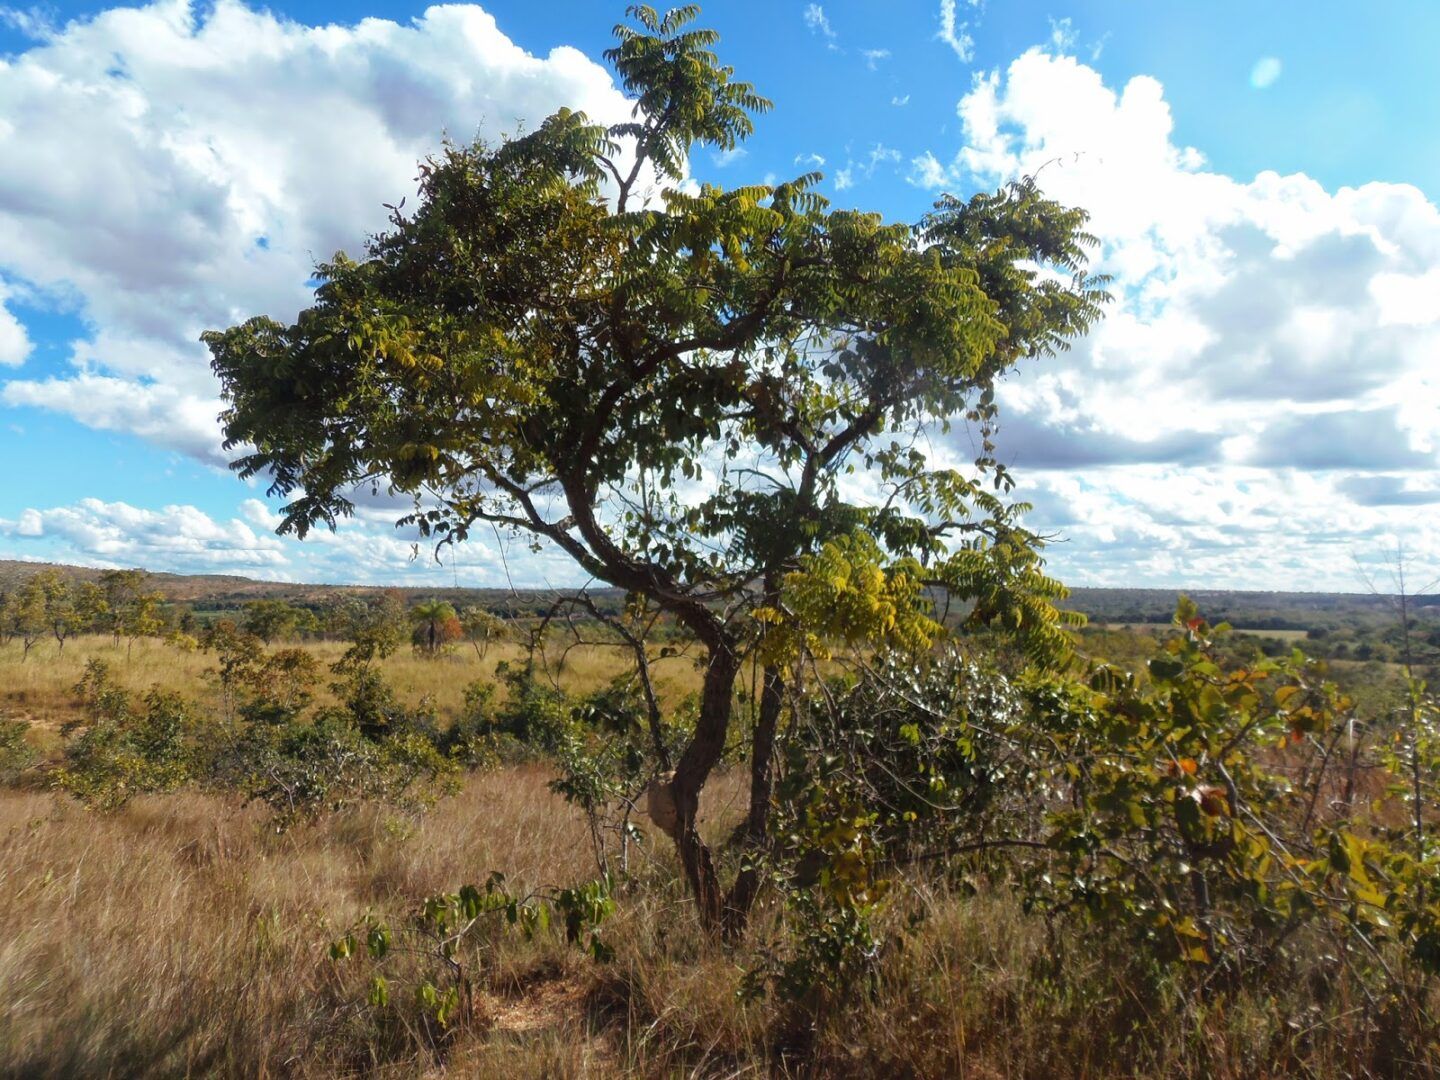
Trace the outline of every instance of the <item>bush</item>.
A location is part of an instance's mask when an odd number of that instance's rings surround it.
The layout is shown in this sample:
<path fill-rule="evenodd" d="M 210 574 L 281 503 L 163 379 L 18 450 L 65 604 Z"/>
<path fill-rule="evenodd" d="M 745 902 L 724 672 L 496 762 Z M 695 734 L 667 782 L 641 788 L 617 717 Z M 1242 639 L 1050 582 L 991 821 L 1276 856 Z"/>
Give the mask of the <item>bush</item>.
<path fill-rule="evenodd" d="M 55 785 L 96 809 L 115 810 L 135 795 L 175 790 L 194 777 L 201 758 L 199 728 L 192 706 L 177 694 L 156 688 L 147 694 L 137 709 L 125 692 L 115 685 L 110 669 L 103 661 L 91 660 L 77 689 L 86 703 L 88 720 L 66 746 L 63 764 L 54 774 Z"/>
<path fill-rule="evenodd" d="M 39 759 L 39 755 L 26 736 L 30 725 L 22 720 L 0 719 L 0 784 L 12 784 Z"/>

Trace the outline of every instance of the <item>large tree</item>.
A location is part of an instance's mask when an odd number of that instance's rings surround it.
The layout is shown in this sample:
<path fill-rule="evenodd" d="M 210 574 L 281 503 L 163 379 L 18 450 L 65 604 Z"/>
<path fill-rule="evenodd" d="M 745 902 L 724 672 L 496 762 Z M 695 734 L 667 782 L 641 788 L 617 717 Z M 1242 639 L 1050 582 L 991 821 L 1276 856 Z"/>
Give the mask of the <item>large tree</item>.
<path fill-rule="evenodd" d="M 674 804 L 673 837 L 706 922 L 743 921 L 758 884 L 752 868 L 725 891 L 695 825 L 701 790 L 727 745 L 738 675 L 749 656 L 762 657 L 763 687 L 750 741 L 751 810 L 741 836 L 763 844 L 770 801 L 773 750 L 793 656 L 773 644 L 814 612 L 815 630 L 882 638 L 898 631 L 926 584 L 975 601 L 972 619 L 1020 629 L 1037 650 L 1063 637 L 1053 600 L 1061 590 L 1041 573 L 1037 544 L 1000 500 L 1009 480 L 991 455 L 994 380 L 1021 360 L 1058 349 L 1095 319 L 1105 295 L 1084 269 L 1085 213 L 1049 202 L 1028 181 L 963 201 L 946 197 L 918 225 L 888 224 L 877 214 L 832 208 L 815 190 L 818 175 L 730 190 L 684 183 L 688 156 L 698 147 L 732 150 L 770 104 L 714 57 L 715 32 L 693 28 L 694 6 L 659 14 L 639 6 L 606 56 L 635 102 L 632 120 L 605 128 L 562 108 L 528 135 L 446 149 L 421 164 L 418 199 L 356 259 L 340 254 L 319 266 L 316 302 L 289 326 L 264 316 L 205 336 L 229 406 L 223 416 L 228 446 L 244 448 L 236 468 L 289 497 L 281 530 L 299 533 L 349 514 L 358 487 L 412 494 L 417 509 L 404 520 L 438 542 L 464 540 L 476 526 L 510 530 L 567 553 L 583 572 L 670 614 L 704 646 L 705 672 L 698 722 L 668 781 Z M 927 430 L 944 431 L 958 418 L 979 434 L 976 470 L 935 467 L 925 454 Z M 786 594 L 807 572 L 854 600 L 820 606 Z"/>

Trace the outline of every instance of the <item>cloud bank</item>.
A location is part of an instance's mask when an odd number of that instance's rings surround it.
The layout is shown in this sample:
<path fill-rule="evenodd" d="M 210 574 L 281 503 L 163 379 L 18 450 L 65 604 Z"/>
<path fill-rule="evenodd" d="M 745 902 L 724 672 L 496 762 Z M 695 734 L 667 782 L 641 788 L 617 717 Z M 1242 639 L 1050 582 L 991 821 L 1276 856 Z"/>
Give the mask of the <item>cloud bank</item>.
<path fill-rule="evenodd" d="M 472 5 L 434 6 L 408 25 L 372 18 L 351 26 L 304 26 L 229 0 L 202 11 L 184 0 L 162 0 L 147 7 L 113 9 L 55 30 L 32 27 L 42 40 L 0 67 L 0 364 L 21 365 L 30 351 L 26 334 L 5 307 L 8 280 L 78 310 L 90 333 L 72 344 L 68 369 L 38 377 L 21 368 L 0 390 L 0 403 L 51 408 L 97 429 L 126 431 L 207 461 L 221 460 L 217 392 L 198 333 L 262 311 L 287 319 L 307 302 L 311 266 L 386 224 L 383 206 L 413 192 L 416 161 L 439 147 L 443 133 L 462 141 L 534 127 L 561 104 L 583 109 L 596 119 L 615 122 L 631 109 L 606 69 L 571 47 L 536 58 L 513 44 L 484 10 Z"/>
<path fill-rule="evenodd" d="M 1418 558 L 1440 558 L 1437 528 L 1396 507 L 1421 505 L 1435 488 L 1440 423 L 1440 210 L 1415 187 L 1380 182 L 1329 192 L 1309 177 L 1263 172 L 1247 182 L 1212 170 L 1200 150 L 1174 143 L 1172 117 L 1160 82 L 1142 75 L 1113 90 L 1096 70 L 1063 53 L 1061 41 L 1020 55 L 1005 71 L 982 73 L 958 103 L 963 145 L 945 158 L 926 152 L 911 162 L 911 181 L 923 187 L 965 192 L 1034 174 L 1051 197 L 1090 211 L 1097 269 L 1113 274 L 1116 300 L 1103 323 L 1068 355 L 1026 367 L 1004 387 L 1000 446 L 1037 504 L 1032 523 L 1068 536 L 1056 564 L 1071 579 L 1113 584 L 1156 582 L 1356 588 L 1349 551 L 1374 548 L 1401 535 Z"/>

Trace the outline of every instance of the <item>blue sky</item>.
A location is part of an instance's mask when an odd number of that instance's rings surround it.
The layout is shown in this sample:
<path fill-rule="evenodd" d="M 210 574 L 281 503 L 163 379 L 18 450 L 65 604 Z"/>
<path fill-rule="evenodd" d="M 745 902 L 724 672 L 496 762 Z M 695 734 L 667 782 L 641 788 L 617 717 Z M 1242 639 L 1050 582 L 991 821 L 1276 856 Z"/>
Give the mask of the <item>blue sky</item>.
<path fill-rule="evenodd" d="M 1100 266 L 1116 275 L 1118 301 L 1105 325 L 1065 358 L 1026 368 L 1005 386 L 1003 444 L 1035 509 L 1031 523 L 1059 537 L 1051 566 L 1071 583 L 1357 589 L 1353 563 L 1401 540 L 1418 560 L 1440 564 L 1440 140 L 1440 76 L 1430 52 L 1440 35 L 1440 4 L 1077 2 L 726 3 L 707 6 L 701 20 L 723 32 L 722 56 L 776 103 L 741 154 L 692 160 L 692 177 L 731 185 L 820 168 L 831 200 L 913 221 L 943 189 L 964 194 L 1037 169 L 1047 190 L 1093 210 Z M 382 204 L 411 190 L 414 160 L 449 134 L 497 136 L 566 103 L 611 119 L 627 108 L 600 61 L 621 5 L 498 1 L 438 9 L 400 3 L 0 8 L 0 447 L 8 482 L 0 492 L 0 556 L 331 581 L 454 580 L 493 585 L 505 579 L 496 543 L 475 542 L 454 567 L 412 560 L 389 505 L 372 506 L 338 534 L 301 545 L 271 536 L 274 506 L 225 471 L 200 330 L 262 311 L 288 318 L 304 301 L 307 266 L 382 224 Z M 562 559 L 509 551 L 516 581 L 555 585 L 575 579 Z"/>

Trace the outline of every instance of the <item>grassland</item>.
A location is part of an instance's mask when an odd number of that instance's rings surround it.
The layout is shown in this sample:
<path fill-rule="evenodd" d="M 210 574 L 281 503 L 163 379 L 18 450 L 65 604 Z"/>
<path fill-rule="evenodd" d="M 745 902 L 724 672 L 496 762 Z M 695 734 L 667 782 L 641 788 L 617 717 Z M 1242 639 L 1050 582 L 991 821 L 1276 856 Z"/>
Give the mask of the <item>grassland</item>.
<path fill-rule="evenodd" d="M 667 842 L 645 847 L 605 932 L 617 955 L 597 965 L 552 934 L 530 940 L 499 930 L 470 958 L 480 992 L 441 1060 L 401 1007 L 385 1019 L 367 1007 L 364 971 L 329 960 L 328 943 L 368 912 L 400 924 L 420 899 L 503 870 L 519 888 L 576 882 L 595 875 L 582 817 L 550 791 L 548 768 L 527 764 L 471 774 L 459 793 L 418 817 L 367 805 L 278 835 L 262 812 L 231 795 L 194 791 L 137 798 L 114 814 L 98 814 L 46 789 L 0 790 L 0 1077 L 228 1076 L 725 1077 L 755 1076 L 1196 1077 L 1437 1075 L 1440 1064 L 1359 1018 L 1363 1010 L 1316 945 L 1314 968 L 1280 986 L 1206 1001 L 1153 977 L 1134 956 L 1069 924 L 1026 916 L 1002 883 L 973 872 L 915 880 L 917 921 L 881 959 L 873 992 L 845 1010 L 807 1011 L 776 997 L 747 1001 L 739 993 L 746 971 L 762 962 L 776 930 L 774 905 L 765 906 L 747 944 L 725 947 L 699 931 Z M 133 691 L 163 684 L 203 701 L 215 691 L 208 657 L 145 640 L 128 649 L 95 636 L 70 643 L 60 655 L 47 643 L 22 664 L 14 647 L 0 655 L 0 712 L 34 719 L 44 741 L 76 712 L 70 690 L 88 658 L 107 658 Z M 458 711 L 465 685 L 519 655 L 515 646 L 497 646 L 482 662 L 468 650 L 436 662 L 407 653 L 386 660 L 385 673 L 408 701 L 430 693 L 443 716 Z M 707 787 L 703 829 L 718 841 L 744 810 L 747 782 L 730 772 Z M 600 686 L 624 661 L 611 649 L 572 650 L 556 677 L 572 690 Z M 680 657 L 660 668 L 662 693 L 675 700 L 694 689 L 694 667 Z M 306 646 L 333 660 L 339 645 Z"/>
<path fill-rule="evenodd" d="M 100 659 L 110 664 L 120 685 L 135 694 L 156 687 L 178 691 L 205 707 L 214 707 L 219 695 L 214 656 L 201 651 L 185 651 L 158 639 L 137 639 L 133 645 L 102 635 L 86 635 L 68 642 L 62 650 L 49 641 L 35 647 L 26 661 L 17 642 L 0 647 L 0 714 L 28 721 L 42 732 L 55 732 L 67 721 L 78 716 L 78 702 L 73 691 L 89 659 Z M 525 652 L 519 645 L 503 641 L 486 649 L 482 658 L 470 645 L 455 647 L 433 658 L 406 648 L 379 662 L 381 672 L 403 700 L 414 704 L 428 697 L 442 720 L 453 721 L 463 709 L 465 687 L 475 681 L 494 682 L 498 665 L 522 662 Z M 585 645 L 565 650 L 555 646 L 543 658 L 546 677 L 568 692 L 596 689 L 627 669 L 628 654 L 619 648 Z M 698 689 L 700 676 L 686 655 L 655 661 L 656 692 L 668 706 Z M 302 645 L 326 668 L 340 657 L 346 645 L 332 641 L 314 641 Z M 321 703 L 334 701 L 327 684 L 316 688 Z"/>

